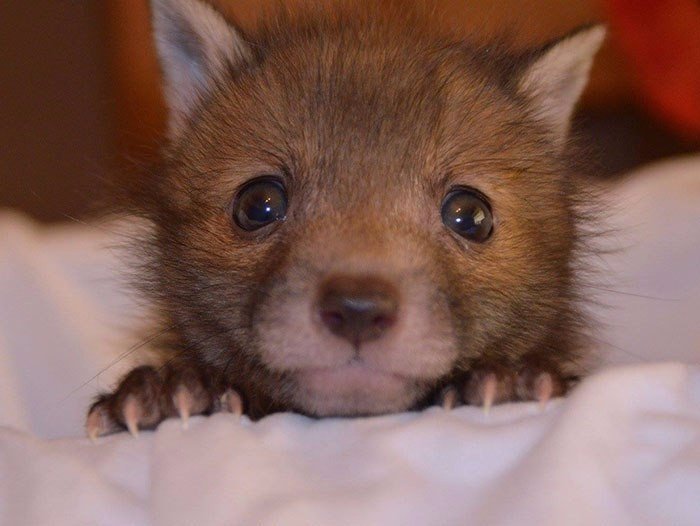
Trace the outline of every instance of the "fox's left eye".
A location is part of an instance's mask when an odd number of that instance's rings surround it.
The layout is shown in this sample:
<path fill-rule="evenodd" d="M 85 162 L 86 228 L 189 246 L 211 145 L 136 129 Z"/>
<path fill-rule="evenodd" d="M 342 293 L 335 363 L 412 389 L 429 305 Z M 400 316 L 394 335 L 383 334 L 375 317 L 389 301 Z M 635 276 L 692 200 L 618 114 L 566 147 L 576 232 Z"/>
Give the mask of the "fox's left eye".
<path fill-rule="evenodd" d="M 447 194 L 442 204 L 441 214 L 443 223 L 457 234 L 472 242 L 484 242 L 490 237 L 493 231 L 493 216 L 488 202 L 484 196 L 475 190 L 465 187 L 459 187 Z"/>
<path fill-rule="evenodd" d="M 240 228 L 246 231 L 254 231 L 276 222 L 285 220 L 287 211 L 287 195 L 283 184 L 276 179 L 264 177 L 252 180 L 240 190 L 233 204 L 233 219 Z"/>

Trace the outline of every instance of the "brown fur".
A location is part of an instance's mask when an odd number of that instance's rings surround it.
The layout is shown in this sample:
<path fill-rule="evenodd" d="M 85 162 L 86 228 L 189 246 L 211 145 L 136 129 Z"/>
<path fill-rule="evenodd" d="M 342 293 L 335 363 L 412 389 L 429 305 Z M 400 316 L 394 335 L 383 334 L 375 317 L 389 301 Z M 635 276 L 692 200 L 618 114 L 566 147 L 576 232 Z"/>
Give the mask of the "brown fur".
<path fill-rule="evenodd" d="M 130 193 L 130 206 L 154 225 L 137 248 L 144 256 L 140 287 L 155 303 L 164 327 L 172 327 L 166 358 L 209 370 L 212 377 L 243 392 L 255 416 L 286 409 L 323 415 L 308 398 L 299 399 L 294 357 L 284 356 L 280 349 L 302 346 L 293 339 L 300 326 L 296 323 L 324 277 L 334 273 L 379 274 L 400 288 L 402 298 L 414 311 L 411 335 L 398 346 L 373 351 L 377 363 L 410 376 L 409 394 L 400 402 L 357 412 L 383 412 L 420 406 L 447 382 L 466 373 L 476 364 L 492 362 L 518 367 L 524 358 L 551 360 L 572 373 L 583 344 L 576 266 L 580 242 L 580 190 L 558 141 L 535 117 L 527 99 L 515 90 L 514 79 L 538 52 L 518 56 L 503 45 L 471 45 L 449 33 L 437 31 L 421 14 L 351 7 L 331 12 L 319 8 L 302 15 L 282 15 L 246 35 L 254 52 L 245 65 L 230 72 L 195 113 L 183 135 L 163 148 L 163 161 L 156 174 Z M 253 176 L 279 173 L 286 180 L 290 203 L 288 219 L 269 235 L 245 234 L 233 228 L 229 208 L 238 188 Z M 482 245 L 466 243 L 441 224 L 440 203 L 453 185 L 473 186 L 489 198 L 496 219 L 494 236 Z M 324 335 L 318 335 L 307 360 L 325 364 L 324 345 L 335 345 Z"/>

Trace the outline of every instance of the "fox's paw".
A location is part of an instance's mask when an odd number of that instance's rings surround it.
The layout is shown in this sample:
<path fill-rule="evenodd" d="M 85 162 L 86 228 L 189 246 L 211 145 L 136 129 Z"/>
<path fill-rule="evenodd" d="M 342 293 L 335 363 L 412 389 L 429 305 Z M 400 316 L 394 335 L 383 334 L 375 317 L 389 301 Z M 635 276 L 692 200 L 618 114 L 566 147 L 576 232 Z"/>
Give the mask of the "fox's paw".
<path fill-rule="evenodd" d="M 114 392 L 101 395 L 89 409 L 86 421 L 86 433 L 93 440 L 99 436 L 127 429 L 133 436 L 137 436 L 140 429 L 154 429 L 163 420 L 173 417 L 179 417 L 186 429 L 190 415 L 208 414 L 218 411 L 227 411 L 242 415 L 243 405 L 240 395 L 232 390 L 217 392 L 197 368 L 178 366 L 167 366 L 159 370 L 149 366 L 143 366 L 132 370 L 123 378 Z"/>
<path fill-rule="evenodd" d="M 493 405 L 511 401 L 538 401 L 543 408 L 551 398 L 564 395 L 568 390 L 571 380 L 564 377 L 559 368 L 551 362 L 533 359 L 525 359 L 517 366 L 508 366 L 501 364 L 484 362 L 474 366 L 463 378 L 448 385 L 439 394 L 438 403 L 448 410 L 461 404 L 481 406 L 487 414 Z"/>

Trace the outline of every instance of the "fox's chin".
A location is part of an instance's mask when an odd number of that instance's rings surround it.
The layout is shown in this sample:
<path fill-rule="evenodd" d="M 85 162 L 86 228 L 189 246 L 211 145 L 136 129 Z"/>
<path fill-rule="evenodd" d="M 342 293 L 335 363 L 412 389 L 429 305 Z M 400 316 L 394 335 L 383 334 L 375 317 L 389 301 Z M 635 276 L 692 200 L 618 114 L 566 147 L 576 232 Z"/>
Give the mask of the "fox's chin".
<path fill-rule="evenodd" d="M 423 392 L 415 379 L 390 372 L 379 370 L 366 365 L 353 363 L 344 366 L 302 369 L 295 372 L 296 388 L 294 397 L 297 406 L 305 412 L 318 416 L 355 416 L 384 414 L 404 411 L 413 407 Z"/>

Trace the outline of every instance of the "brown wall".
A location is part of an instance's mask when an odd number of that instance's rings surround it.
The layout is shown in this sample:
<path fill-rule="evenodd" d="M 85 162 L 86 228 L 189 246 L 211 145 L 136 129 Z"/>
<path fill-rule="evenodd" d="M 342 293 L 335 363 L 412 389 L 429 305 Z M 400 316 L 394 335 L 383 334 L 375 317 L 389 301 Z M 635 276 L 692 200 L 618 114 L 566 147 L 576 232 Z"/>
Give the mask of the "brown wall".
<path fill-rule="evenodd" d="M 103 5 L 101 1 L 1 0 L 0 5 L 0 205 L 25 209 L 41 219 L 58 219 L 65 213 L 84 214 L 94 197 L 97 186 L 95 182 L 106 175 L 112 165 L 109 159 L 114 155 L 111 95 L 107 79 L 106 43 L 103 37 Z"/>

